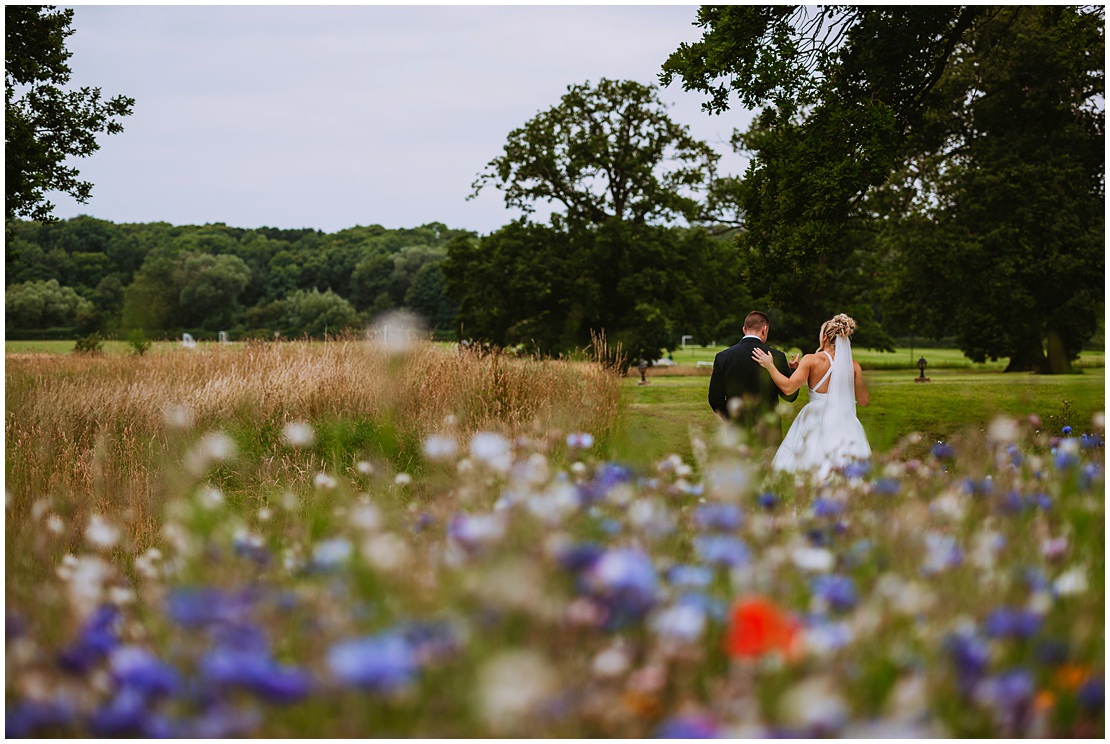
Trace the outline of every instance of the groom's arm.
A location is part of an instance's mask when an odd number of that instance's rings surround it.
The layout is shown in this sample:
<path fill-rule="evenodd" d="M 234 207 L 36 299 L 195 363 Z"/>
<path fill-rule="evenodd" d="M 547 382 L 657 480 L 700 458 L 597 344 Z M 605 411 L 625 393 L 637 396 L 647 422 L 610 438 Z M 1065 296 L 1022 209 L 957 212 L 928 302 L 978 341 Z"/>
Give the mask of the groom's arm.
<path fill-rule="evenodd" d="M 794 370 L 790 368 L 787 358 L 784 352 L 776 349 L 771 349 L 770 351 L 776 369 L 787 378 L 791 377 Z M 779 389 L 779 396 L 788 402 L 793 402 L 798 398 L 799 390 L 796 390 L 788 396 Z"/>

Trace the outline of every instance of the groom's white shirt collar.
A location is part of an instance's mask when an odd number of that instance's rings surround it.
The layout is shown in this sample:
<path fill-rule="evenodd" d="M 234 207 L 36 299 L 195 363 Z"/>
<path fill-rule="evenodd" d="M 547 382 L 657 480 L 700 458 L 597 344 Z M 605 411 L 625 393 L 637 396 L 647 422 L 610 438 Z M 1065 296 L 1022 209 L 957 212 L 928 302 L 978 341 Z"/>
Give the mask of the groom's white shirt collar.
<path fill-rule="evenodd" d="M 762 340 L 760 336 L 751 334 L 747 334 L 742 338 L 754 338 L 762 342 Z"/>

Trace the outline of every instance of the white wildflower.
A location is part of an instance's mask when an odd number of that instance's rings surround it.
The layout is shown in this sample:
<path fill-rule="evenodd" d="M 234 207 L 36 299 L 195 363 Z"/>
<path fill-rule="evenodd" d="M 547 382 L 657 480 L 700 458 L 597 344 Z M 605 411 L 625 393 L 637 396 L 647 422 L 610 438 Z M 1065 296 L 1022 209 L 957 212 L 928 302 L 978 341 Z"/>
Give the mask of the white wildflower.
<path fill-rule="evenodd" d="M 595 656 L 592 665 L 592 670 L 595 676 L 608 679 L 620 676 L 627 672 L 631 665 L 631 658 L 624 644 L 618 641 L 604 649 Z"/>
<path fill-rule="evenodd" d="M 1018 439 L 1019 433 L 1019 428 L 1018 423 L 1015 419 L 1004 416 L 998 416 L 991 423 L 988 429 L 988 435 L 991 440 L 1000 444 L 1009 444 L 1014 442 Z"/>
<path fill-rule="evenodd" d="M 225 433 L 216 431 L 205 434 L 185 456 L 184 464 L 189 473 L 195 477 L 203 476 L 214 464 L 231 460 L 237 453 L 237 446 L 232 438 Z"/>
<path fill-rule="evenodd" d="M 367 334 L 371 342 L 390 356 L 396 356 L 405 354 L 412 348 L 419 339 L 421 332 L 421 322 L 418 316 L 406 311 L 390 311 L 378 318 Z"/>
<path fill-rule="evenodd" d="M 1061 574 L 1053 583 L 1053 588 L 1058 596 L 1073 596 L 1085 593 L 1088 589 L 1088 582 L 1084 568 L 1081 566 L 1075 566 Z"/>
<path fill-rule="evenodd" d="M 330 490 L 336 488 L 338 484 L 337 480 L 326 472 L 318 472 L 314 478 L 314 485 L 317 490 Z"/>
<path fill-rule="evenodd" d="M 283 429 L 283 440 L 290 446 L 296 448 L 303 448 L 308 447 L 314 444 L 316 438 L 314 429 L 309 423 L 301 421 L 287 423 Z"/>
<path fill-rule="evenodd" d="M 284 491 L 281 497 L 281 505 L 284 510 L 289 511 L 294 511 L 300 506 L 300 500 L 296 493 L 289 491 Z"/>
<path fill-rule="evenodd" d="M 341 538 L 333 538 L 317 544 L 313 553 L 313 563 L 320 567 L 331 568 L 337 567 L 347 562 L 352 552 L 352 547 L 348 540 Z"/>
<path fill-rule="evenodd" d="M 205 509 L 212 510 L 219 508 L 224 503 L 225 499 L 224 495 L 221 489 L 212 485 L 207 485 L 198 492 L 198 501 Z"/>
<path fill-rule="evenodd" d="M 372 532 L 378 530 L 382 524 L 382 516 L 380 510 L 373 504 L 367 500 L 356 503 L 352 508 L 350 512 L 349 520 L 354 528 L 368 532 Z"/>
<path fill-rule="evenodd" d="M 479 712 L 496 736 L 512 734 L 523 735 L 528 729 L 528 720 L 558 689 L 558 680 L 550 664 L 534 650 L 514 650 L 499 653 L 479 670 L 477 690 Z"/>
<path fill-rule="evenodd" d="M 747 468 L 736 462 L 718 462 L 710 465 L 705 477 L 706 493 L 720 501 L 733 502 L 739 502 L 748 489 L 752 481 L 751 474 Z"/>
<path fill-rule="evenodd" d="M 46 520 L 46 527 L 49 532 L 55 535 L 61 535 L 65 530 L 65 522 L 61 517 L 55 514 L 51 514 Z"/>
<path fill-rule="evenodd" d="M 787 691 L 780 702 L 780 709 L 785 725 L 804 730 L 819 730 L 826 733 L 834 733 L 840 730 L 848 720 L 848 708 L 838 691 L 839 685 L 828 676 L 819 676 L 805 679 Z"/>
<path fill-rule="evenodd" d="M 373 464 L 367 461 L 359 461 L 356 465 L 356 469 L 359 473 L 367 476 L 372 475 L 375 471 Z"/>
<path fill-rule="evenodd" d="M 472 457 L 494 470 L 502 472 L 506 472 L 510 469 L 512 458 L 510 441 L 498 433 L 490 432 L 478 432 L 472 437 L 470 445 L 470 453 Z"/>
<path fill-rule="evenodd" d="M 407 542 L 395 534 L 387 532 L 373 535 L 363 541 L 360 548 L 363 557 L 370 565 L 379 570 L 389 572 L 400 570 L 406 568 L 412 559 L 412 552 Z"/>
<path fill-rule="evenodd" d="M 90 519 L 85 531 L 85 539 L 94 547 L 100 549 L 110 549 L 118 543 L 120 538 L 120 530 L 99 514 L 93 514 Z"/>
<path fill-rule="evenodd" d="M 401 487 L 405 487 L 411 484 L 412 480 L 412 476 L 407 473 L 401 472 L 396 475 L 394 479 L 395 484 Z"/>
<path fill-rule="evenodd" d="M 835 564 L 835 558 L 829 550 L 823 548 L 804 546 L 791 551 L 791 559 L 795 566 L 804 571 L 815 573 L 823 573 L 831 571 Z"/>
<path fill-rule="evenodd" d="M 194 418 L 193 410 L 188 405 L 169 405 L 164 411 L 164 419 L 167 426 L 174 429 L 180 429 L 185 430 L 191 428 L 193 424 Z"/>
<path fill-rule="evenodd" d="M 137 574 L 149 580 L 153 580 L 158 578 L 158 565 L 161 561 L 162 555 L 161 551 L 155 547 L 151 547 L 141 555 L 134 559 L 134 567 Z"/>
<path fill-rule="evenodd" d="M 258 520 L 264 523 L 270 521 L 273 515 L 272 510 L 268 507 L 261 507 L 256 514 Z"/>
<path fill-rule="evenodd" d="M 423 445 L 423 451 L 425 455 L 429 460 L 438 461 L 446 461 L 454 458 L 458 451 L 458 444 L 454 437 L 436 434 L 438 435 L 431 435 L 424 440 Z"/>

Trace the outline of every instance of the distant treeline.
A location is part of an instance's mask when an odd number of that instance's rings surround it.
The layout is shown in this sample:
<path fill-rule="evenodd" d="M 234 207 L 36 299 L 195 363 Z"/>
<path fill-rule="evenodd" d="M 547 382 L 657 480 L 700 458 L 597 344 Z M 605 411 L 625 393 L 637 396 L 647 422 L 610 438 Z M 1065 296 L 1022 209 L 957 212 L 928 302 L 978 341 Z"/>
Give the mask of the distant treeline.
<path fill-rule="evenodd" d="M 382 312 L 404 308 L 420 315 L 430 330 L 451 333 L 457 309 L 445 295 L 440 263 L 446 258 L 446 245 L 456 237 L 473 237 L 475 233 L 432 223 L 410 229 L 387 229 L 378 225 L 355 227 L 328 234 L 315 229 L 237 228 L 218 223 L 201 226 L 176 226 L 166 223 L 118 224 L 85 216 L 54 222 L 8 221 L 6 239 L 6 334 L 8 338 L 68 338 L 95 333 L 111 337 L 136 328 L 154 337 L 171 337 L 188 331 L 199 338 L 214 337 L 223 330 L 235 337 L 316 336 L 360 327 Z"/>

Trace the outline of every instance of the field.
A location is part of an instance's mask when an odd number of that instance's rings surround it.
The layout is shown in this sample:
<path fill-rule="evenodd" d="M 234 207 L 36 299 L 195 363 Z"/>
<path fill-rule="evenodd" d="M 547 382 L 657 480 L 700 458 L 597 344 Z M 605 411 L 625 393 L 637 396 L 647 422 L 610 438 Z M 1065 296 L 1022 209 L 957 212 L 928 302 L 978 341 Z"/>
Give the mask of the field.
<path fill-rule="evenodd" d="M 9 344 L 5 372 L 6 735 L 14 737 L 680 737 L 1100 737 L 1104 735 L 1104 370 L 1093 365 L 1067 377 L 1006 375 L 928 351 L 930 383 L 913 383 L 917 370 L 868 369 L 872 405 L 859 411 L 876 454 L 871 462 L 817 479 L 784 477 L 766 470 L 768 455 L 713 418 L 705 400 L 708 373 L 689 363 L 622 378 L 591 361 L 539 361 L 380 340 L 368 342 L 160 345 L 140 359 L 118 346 L 92 357 Z"/>

